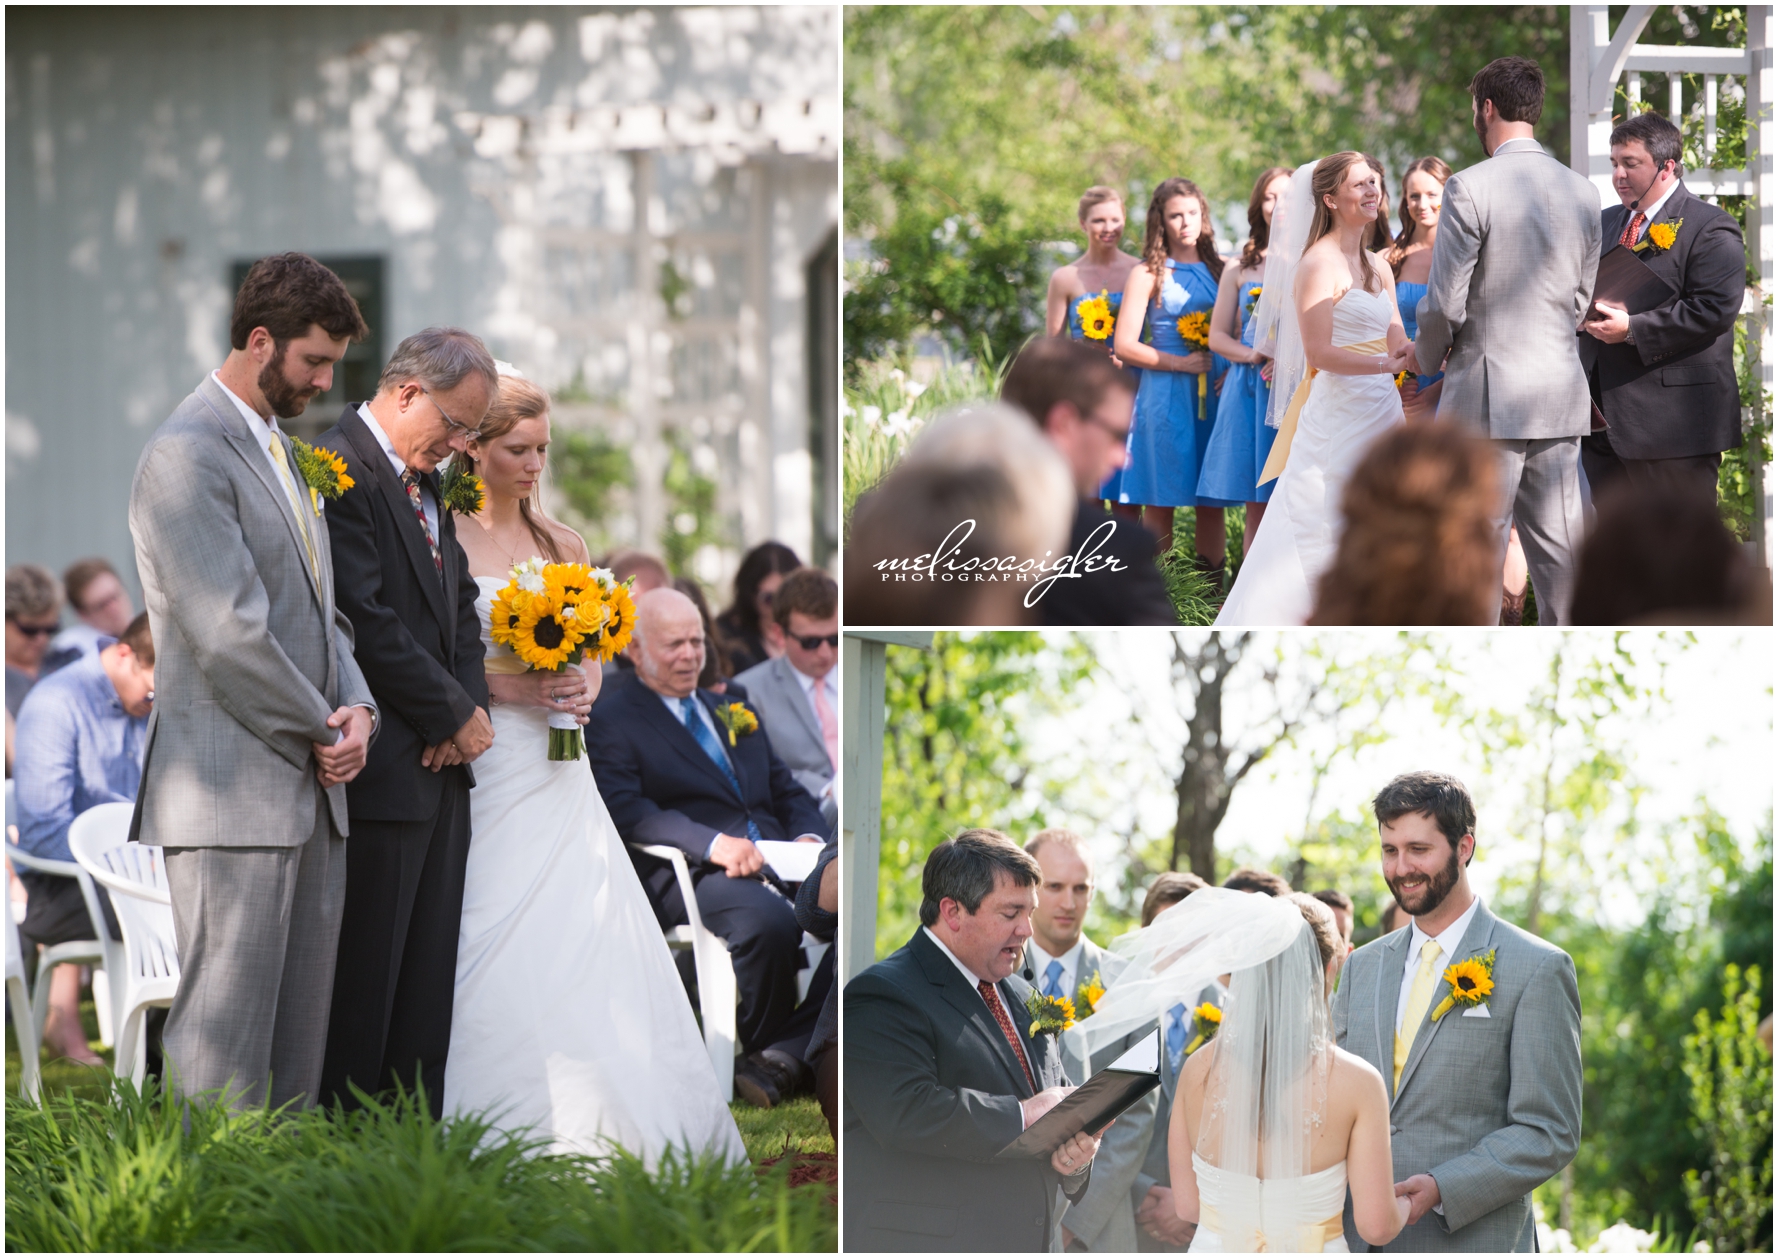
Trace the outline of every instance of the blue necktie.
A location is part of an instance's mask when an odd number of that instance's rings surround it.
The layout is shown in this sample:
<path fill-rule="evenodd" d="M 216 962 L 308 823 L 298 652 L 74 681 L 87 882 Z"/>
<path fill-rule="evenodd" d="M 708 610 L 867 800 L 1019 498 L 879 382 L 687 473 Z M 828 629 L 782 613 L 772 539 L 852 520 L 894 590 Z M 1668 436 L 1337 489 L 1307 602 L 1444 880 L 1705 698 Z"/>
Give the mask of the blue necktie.
<path fill-rule="evenodd" d="M 707 756 L 723 774 L 745 806 L 745 798 L 737 777 L 714 732 L 697 714 L 695 697 L 680 698 L 682 720 Z M 762 835 L 750 816 L 747 821 L 747 838 L 756 843 L 761 841 Z"/>
<path fill-rule="evenodd" d="M 1170 1067 L 1176 1074 L 1182 1060 L 1187 1039 L 1187 1033 L 1184 1023 L 1186 1007 L 1182 1002 L 1174 1005 L 1169 1011 L 1169 1023 L 1166 1036 L 1166 1041 Z"/>
<path fill-rule="evenodd" d="M 1045 985 L 1043 992 L 1044 996 L 1059 998 L 1064 995 L 1060 982 L 1063 967 L 1061 961 L 1052 959 L 1045 971 Z"/>

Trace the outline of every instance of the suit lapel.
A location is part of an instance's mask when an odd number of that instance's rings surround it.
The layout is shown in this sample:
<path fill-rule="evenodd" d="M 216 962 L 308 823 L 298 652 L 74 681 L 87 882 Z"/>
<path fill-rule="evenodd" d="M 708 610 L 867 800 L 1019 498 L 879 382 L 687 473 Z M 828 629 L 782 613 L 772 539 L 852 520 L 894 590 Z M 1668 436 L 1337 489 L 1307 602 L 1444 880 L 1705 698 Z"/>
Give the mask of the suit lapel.
<path fill-rule="evenodd" d="M 1403 1070 L 1397 1097 L 1405 1090 L 1418 1066 L 1428 1053 L 1437 1034 L 1451 1017 L 1460 1016 L 1453 1009 L 1437 1022 L 1431 1021 L 1431 1014 L 1444 999 L 1445 989 L 1435 987 L 1434 996 L 1427 1009 L 1424 1021 L 1418 1031 Z M 1441 972 L 1462 960 L 1488 950 L 1496 920 L 1483 905 L 1478 905 L 1476 913 L 1465 933 L 1455 955 L 1445 959 Z"/>
<path fill-rule="evenodd" d="M 648 688 L 638 679 L 632 679 L 643 720 L 653 725 L 666 742 L 700 773 L 717 785 L 720 792 L 734 798 L 735 790 L 726 777 L 713 763 L 685 724 L 667 709 L 660 696 Z"/>
<path fill-rule="evenodd" d="M 1380 963 L 1375 1004 L 1377 1062 L 1394 1099 L 1393 1057 L 1396 1013 L 1398 1006 L 1405 962 L 1405 952 L 1412 933 L 1410 928 L 1396 932 L 1398 938 L 1385 946 Z"/>
<path fill-rule="evenodd" d="M 438 505 L 439 533 L 438 542 L 442 563 L 442 579 L 443 603 L 449 618 L 442 622 L 447 629 L 443 639 L 447 665 L 454 668 L 457 639 L 455 617 L 450 615 L 458 605 L 458 566 L 454 560 L 457 545 L 454 522 L 443 502 L 441 478 L 436 470 L 424 477 Z"/>
<path fill-rule="evenodd" d="M 440 625 L 454 627 L 455 622 L 449 611 L 444 586 L 426 541 L 425 533 L 404 485 L 393 469 L 389 457 L 355 408 L 349 408 L 338 425 L 370 471 L 378 489 L 395 518 L 396 526 L 411 565 Z M 440 502 L 441 532 L 443 523 L 443 508 Z"/>
<path fill-rule="evenodd" d="M 929 981 L 938 987 L 943 998 L 964 1017 L 969 1026 L 982 1038 L 1013 1086 L 1015 1094 L 1024 1099 L 1034 1094 L 1020 1064 L 1015 1060 L 1012 1048 L 979 991 L 970 987 L 957 967 L 927 938 L 923 930 L 916 933 L 916 949 Z M 1002 984 L 999 989 L 1004 997 L 1007 990 Z"/>

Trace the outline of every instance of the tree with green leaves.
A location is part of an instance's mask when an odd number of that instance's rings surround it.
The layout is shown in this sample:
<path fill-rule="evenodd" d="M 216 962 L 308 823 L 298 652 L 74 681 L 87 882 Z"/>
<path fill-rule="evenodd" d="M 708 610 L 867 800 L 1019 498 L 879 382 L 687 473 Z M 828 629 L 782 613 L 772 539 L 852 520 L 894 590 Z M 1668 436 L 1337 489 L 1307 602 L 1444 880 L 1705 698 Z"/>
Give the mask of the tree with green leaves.
<path fill-rule="evenodd" d="M 1720 1017 L 1700 1008 L 1694 1019 L 1695 1033 L 1685 1038 L 1685 1073 L 1690 1086 L 1696 1132 L 1709 1151 L 1706 1169 L 1686 1171 L 1685 1189 L 1701 1231 L 1717 1252 L 1770 1250 L 1773 1176 L 1772 1131 L 1773 1081 L 1771 1051 L 1759 1040 L 1759 970 L 1749 970 L 1744 983 L 1740 968 L 1731 964 L 1725 968 Z"/>

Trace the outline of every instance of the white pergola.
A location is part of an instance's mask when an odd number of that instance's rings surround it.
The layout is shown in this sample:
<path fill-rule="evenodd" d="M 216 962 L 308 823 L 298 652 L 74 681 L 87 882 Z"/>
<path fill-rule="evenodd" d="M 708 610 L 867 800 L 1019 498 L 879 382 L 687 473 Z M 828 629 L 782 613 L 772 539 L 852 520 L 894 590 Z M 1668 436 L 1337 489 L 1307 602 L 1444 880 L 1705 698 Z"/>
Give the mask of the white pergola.
<path fill-rule="evenodd" d="M 1747 45 L 1743 48 L 1656 46 L 1636 42 L 1658 6 L 1632 5 L 1614 32 L 1610 28 L 1607 5 L 1571 5 L 1571 166 L 1599 187 L 1602 207 L 1613 203 L 1609 143 L 1620 80 L 1627 103 L 1642 103 L 1645 87 L 1666 78 L 1665 114 L 1678 126 L 1688 119 L 1702 119 L 1706 152 L 1716 157 L 1718 108 L 1725 91 L 1745 100 L 1749 123 L 1744 167 L 1689 170 L 1683 176 L 1689 191 L 1700 197 L 1735 195 L 1751 197 L 1746 223 L 1747 247 L 1760 276 L 1758 289 L 1749 290 L 1743 309 L 1750 345 L 1756 347 L 1761 397 L 1742 413 L 1744 428 L 1755 426 L 1768 411 L 1774 380 L 1772 321 L 1767 300 L 1773 291 L 1775 234 L 1773 222 L 1774 150 L 1778 143 L 1773 112 L 1774 89 L 1769 4 L 1747 5 Z M 1772 567 L 1772 497 L 1758 461 L 1754 465 L 1760 507 L 1754 518 L 1754 540 L 1768 568 Z M 1701 89 L 1687 99 L 1684 75 L 1701 75 Z"/>

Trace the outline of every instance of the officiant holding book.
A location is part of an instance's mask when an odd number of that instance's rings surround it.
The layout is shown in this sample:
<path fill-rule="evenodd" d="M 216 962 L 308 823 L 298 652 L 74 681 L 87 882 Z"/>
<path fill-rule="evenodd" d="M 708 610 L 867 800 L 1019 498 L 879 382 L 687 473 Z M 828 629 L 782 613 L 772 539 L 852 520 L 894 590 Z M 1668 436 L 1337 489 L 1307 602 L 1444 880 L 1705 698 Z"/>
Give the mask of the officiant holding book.
<path fill-rule="evenodd" d="M 1071 1088 L 1054 1034 L 1035 1026 L 1026 1004 L 1035 990 L 1014 972 L 1023 962 L 1042 873 L 1036 861 L 1003 833 L 978 828 L 936 846 L 924 866 L 920 929 L 895 954 L 860 973 L 844 990 L 845 1249 L 849 1251 L 1059 1251 L 1061 1214 L 1087 1190 L 1098 1139 L 1082 1132 L 1061 1145 L 1048 1159 L 995 1160 L 997 1154 L 1064 1098 Z"/>
<path fill-rule="evenodd" d="M 1741 230 L 1732 215 L 1693 196 L 1680 181 L 1681 133 L 1667 118 L 1646 112 L 1619 124 L 1610 137 L 1614 186 L 1623 204 L 1602 211 L 1602 273 L 1615 249 L 1628 250 L 1673 290 L 1673 296 L 1656 308 L 1631 314 L 1623 304 L 1600 298 L 1578 337 L 1581 359 L 1606 427 L 1582 440 L 1582 464 L 1596 496 L 1620 481 L 1641 492 L 1662 489 L 1700 499 L 1714 510 L 1722 452 L 1741 445 L 1740 400 L 1733 359 L 1734 323 L 1742 304 L 1745 285 L 1745 255 Z"/>

